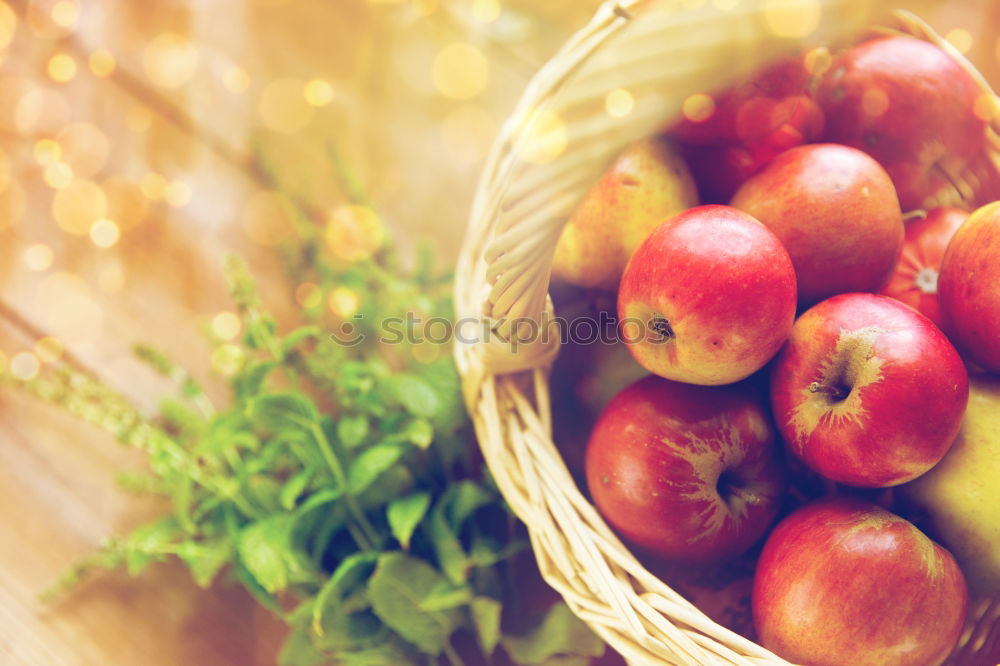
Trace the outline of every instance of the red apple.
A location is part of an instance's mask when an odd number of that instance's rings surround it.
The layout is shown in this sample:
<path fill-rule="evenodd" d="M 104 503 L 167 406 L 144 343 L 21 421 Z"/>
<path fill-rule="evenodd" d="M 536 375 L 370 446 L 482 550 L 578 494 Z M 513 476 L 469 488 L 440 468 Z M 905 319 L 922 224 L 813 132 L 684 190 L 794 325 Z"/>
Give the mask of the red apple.
<path fill-rule="evenodd" d="M 954 235 L 945 253 L 939 278 L 939 299 L 943 328 L 959 350 L 971 360 L 992 372 L 1000 373 L 1000 200 L 975 210 Z"/>
<path fill-rule="evenodd" d="M 796 291 L 794 270 L 790 258 L 775 235 L 750 216 L 730 207 L 710 205 L 693 208 L 665 221 L 637 248 L 624 272 L 618 293 L 618 311 L 623 337 L 634 358 L 650 372 L 672 380 L 709 385 L 733 383 L 750 375 L 772 358 L 786 338 L 794 318 Z"/>
<path fill-rule="evenodd" d="M 619 393 L 601 414 L 588 442 L 585 463 L 587 483 L 597 508 L 626 539 L 661 556 L 677 560 L 694 561 L 714 560 L 738 555 L 760 537 L 776 515 L 784 489 L 779 453 L 764 401 L 750 386 L 704 387 L 678 383 L 652 376 L 639 380 Z"/>
<path fill-rule="evenodd" d="M 839 295 L 822 302 L 805 312 L 797 321 L 772 370 L 771 395 L 776 423 L 792 452 L 817 472 L 831 480 L 856 486 L 883 487 L 904 483 L 927 471 L 944 456 L 956 436 L 968 399 L 968 376 L 962 360 L 947 338 L 923 315 L 893 299 L 873 294 L 854 293 Z"/>
<path fill-rule="evenodd" d="M 972 78 L 951 56 L 929 42 L 905 36 L 879 38 L 862 43 L 840 54 L 825 73 L 817 97 L 826 117 L 825 140 L 850 145 L 865 151 L 877 159 L 891 175 L 904 210 L 933 207 L 938 191 L 952 188 L 949 173 L 958 173 L 982 149 L 986 123 L 975 111 L 977 100 L 983 93 Z"/>
<path fill-rule="evenodd" d="M 906 224 L 904 244 L 901 255 L 894 272 L 880 293 L 894 298 L 916 309 L 933 321 L 937 326 L 941 324 L 937 282 L 942 259 L 949 242 L 956 231 L 970 214 L 959 208 L 939 207 L 932 210 L 924 217 Z"/>
<path fill-rule="evenodd" d="M 714 96 L 712 112 L 698 119 L 684 118 L 667 132 L 683 143 L 703 145 L 717 145 L 739 143 L 749 146 L 770 144 L 772 140 L 780 144 L 791 134 L 798 135 L 795 145 L 816 139 L 822 131 L 824 120 L 822 111 L 808 94 L 815 80 L 807 68 L 803 57 L 790 57 L 779 61 L 748 81 Z"/>
<path fill-rule="evenodd" d="M 873 504 L 854 499 L 830 498 L 805 506 L 781 521 L 768 538 L 756 567 L 752 599 L 754 623 L 762 645 L 788 661 L 813 665 L 886 666 L 919 666 L 940 664 L 951 652 L 964 626 L 968 603 L 968 589 L 962 573 L 949 552 L 926 537 L 911 523 Z"/>
<path fill-rule="evenodd" d="M 891 180 L 876 161 L 859 150 L 835 144 L 812 144 L 791 149 L 777 156 L 766 167 L 743 184 L 733 197 L 731 205 L 752 215 L 775 233 L 788 251 L 796 270 L 799 304 L 806 306 L 835 294 L 853 291 L 876 291 L 886 282 L 896 264 L 903 242 L 904 230 L 901 211 Z"/>

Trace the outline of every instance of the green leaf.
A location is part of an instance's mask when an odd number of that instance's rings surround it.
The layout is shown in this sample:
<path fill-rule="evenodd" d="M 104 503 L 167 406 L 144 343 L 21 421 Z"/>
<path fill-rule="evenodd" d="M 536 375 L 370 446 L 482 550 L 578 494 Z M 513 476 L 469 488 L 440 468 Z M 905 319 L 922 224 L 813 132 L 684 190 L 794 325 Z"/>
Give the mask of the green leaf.
<path fill-rule="evenodd" d="M 384 472 L 395 465 L 403 454 L 403 449 L 397 445 L 389 444 L 378 444 L 364 451 L 352 461 L 347 472 L 349 492 L 353 495 L 357 495 L 365 490 Z"/>
<path fill-rule="evenodd" d="M 250 573 L 263 589 L 272 594 L 285 589 L 292 578 L 302 573 L 302 564 L 298 555 L 293 550 L 291 539 L 291 532 L 294 522 L 292 516 L 285 514 L 277 514 L 251 524 L 240 531 L 237 549 L 240 559 Z"/>
<path fill-rule="evenodd" d="M 377 646 L 363 650 L 341 652 L 336 655 L 342 666 L 416 666 L 426 662 L 416 656 L 403 642 L 393 635 L 388 635 L 388 640 Z"/>
<path fill-rule="evenodd" d="M 369 582 L 368 589 L 374 612 L 393 630 L 424 653 L 436 656 L 442 652 L 451 635 L 462 622 L 462 613 L 456 609 L 437 611 L 426 611 L 421 608 L 421 601 L 446 580 L 426 562 L 399 552 L 393 552 L 380 555 L 376 570 Z"/>
<path fill-rule="evenodd" d="M 124 549 L 126 567 L 130 575 L 137 575 L 151 563 L 164 560 L 167 554 L 171 553 L 175 542 L 186 537 L 174 516 L 168 516 L 142 526 L 133 531 L 126 539 L 123 545 Z"/>
<path fill-rule="evenodd" d="M 428 449 L 433 441 L 434 431 L 432 424 L 427 419 L 421 418 L 413 418 L 407 420 L 398 432 L 394 434 L 394 438 L 400 441 L 410 443 L 421 449 Z"/>
<path fill-rule="evenodd" d="M 273 432 L 279 432 L 286 429 L 306 428 L 319 421 L 320 416 L 314 403 L 302 394 L 294 393 L 279 393 L 260 396 L 251 400 L 247 407 L 247 416 L 254 423 Z"/>
<path fill-rule="evenodd" d="M 289 511 L 294 509 L 297 501 L 311 480 L 313 471 L 309 468 L 305 468 L 298 472 L 285 482 L 281 490 L 280 497 L 280 503 L 283 508 Z"/>
<path fill-rule="evenodd" d="M 418 492 L 392 501 L 388 506 L 386 514 L 391 533 L 405 550 L 409 549 L 410 540 L 415 529 L 426 514 L 430 504 L 430 495 L 425 492 Z"/>
<path fill-rule="evenodd" d="M 450 523 L 455 529 L 459 529 L 464 522 L 477 510 L 488 505 L 497 499 L 497 495 L 476 482 L 465 480 L 451 485 L 445 495 L 447 516 Z"/>
<path fill-rule="evenodd" d="M 450 581 L 455 584 L 460 584 L 466 582 L 469 572 L 469 564 L 467 555 L 457 535 L 446 518 L 445 509 L 447 505 L 447 492 L 436 504 L 427 523 L 427 528 L 439 565 Z"/>
<path fill-rule="evenodd" d="M 477 639 L 484 654 L 492 655 L 500 639 L 502 602 L 489 597 L 477 596 L 470 602 L 470 612 L 476 632 Z"/>
<path fill-rule="evenodd" d="M 421 600 L 420 608 L 425 611 L 441 611 L 468 605 L 474 596 L 471 589 L 468 585 L 456 586 L 450 583 L 442 583 L 436 587 Z"/>
<path fill-rule="evenodd" d="M 312 613 L 312 622 L 314 631 L 318 634 L 323 635 L 322 626 L 323 616 L 329 606 L 339 604 L 345 591 L 357 585 L 371 573 L 372 566 L 377 561 L 377 553 L 356 553 L 341 561 L 333 573 L 320 590 L 316 597 Z"/>
<path fill-rule="evenodd" d="M 339 441 L 347 448 L 354 448 L 362 444 L 368 435 L 369 431 L 369 423 L 367 418 L 362 415 L 347 415 L 338 420 L 337 425 L 337 436 Z"/>
<path fill-rule="evenodd" d="M 513 662 L 523 666 L 538 666 L 551 663 L 551 660 L 560 657 L 598 657 L 604 653 L 605 645 L 564 603 L 557 603 L 551 607 L 540 624 L 527 634 L 522 636 L 504 636 L 500 641 Z"/>
<path fill-rule="evenodd" d="M 286 355 L 307 339 L 319 337 L 321 333 L 318 327 L 310 325 L 295 329 L 283 338 L 281 345 L 283 354 Z"/>
<path fill-rule="evenodd" d="M 320 666 L 328 661 L 319 649 L 314 645 L 311 635 L 304 628 L 296 627 L 284 641 L 277 658 L 278 666 Z"/>
<path fill-rule="evenodd" d="M 295 515 L 300 516 L 318 507 L 337 501 L 342 497 L 343 493 L 342 489 L 336 488 L 328 488 L 330 489 L 321 490 L 312 494 L 300 505 L 295 510 Z"/>
<path fill-rule="evenodd" d="M 234 392 L 238 398 L 247 398 L 258 395 L 261 391 L 268 376 L 279 365 L 273 360 L 256 360 L 248 363 L 233 379 Z"/>
<path fill-rule="evenodd" d="M 431 418 L 435 416 L 441 407 L 441 401 L 435 389 L 425 379 L 413 374 L 397 374 L 389 377 L 385 380 L 390 394 L 409 412 L 417 417 Z"/>
<path fill-rule="evenodd" d="M 224 538 L 217 538 L 209 541 L 181 543 L 177 550 L 178 557 L 187 564 L 197 585 L 203 588 L 209 588 L 219 572 L 231 559 L 233 552 L 232 543 Z"/>

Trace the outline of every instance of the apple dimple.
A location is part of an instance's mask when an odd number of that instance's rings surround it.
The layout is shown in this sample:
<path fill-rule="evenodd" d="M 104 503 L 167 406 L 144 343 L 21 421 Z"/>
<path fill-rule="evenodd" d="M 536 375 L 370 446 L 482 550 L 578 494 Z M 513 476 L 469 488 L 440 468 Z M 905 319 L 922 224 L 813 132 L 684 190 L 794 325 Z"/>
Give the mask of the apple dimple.
<path fill-rule="evenodd" d="M 806 398 L 794 408 L 790 421 L 796 433 L 796 442 L 800 448 L 824 418 L 834 421 L 855 421 L 859 426 L 866 411 L 861 400 L 862 389 L 881 380 L 884 360 L 875 354 L 874 347 L 878 337 L 888 331 L 875 325 L 853 330 L 841 329 L 834 349 L 821 363 L 818 377 L 803 392 Z"/>

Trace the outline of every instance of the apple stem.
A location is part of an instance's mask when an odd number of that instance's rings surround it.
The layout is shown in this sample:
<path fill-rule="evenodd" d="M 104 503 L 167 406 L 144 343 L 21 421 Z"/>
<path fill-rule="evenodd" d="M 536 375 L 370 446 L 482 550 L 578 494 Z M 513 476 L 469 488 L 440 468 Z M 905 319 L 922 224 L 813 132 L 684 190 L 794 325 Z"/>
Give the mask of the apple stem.
<path fill-rule="evenodd" d="M 836 400 L 840 400 L 846 397 L 847 393 L 842 388 L 835 386 L 831 386 L 819 383 L 814 381 L 809 385 L 808 390 L 814 393 L 822 393 L 831 397 Z"/>
<path fill-rule="evenodd" d="M 668 340 L 675 339 L 676 335 L 669 323 L 668 319 L 660 315 L 654 315 L 650 322 L 650 327 L 662 337 Z"/>
<path fill-rule="evenodd" d="M 912 220 L 920 219 L 924 219 L 927 215 L 927 211 L 923 209 L 915 209 L 907 212 L 902 215 L 903 222 L 908 222 Z"/>

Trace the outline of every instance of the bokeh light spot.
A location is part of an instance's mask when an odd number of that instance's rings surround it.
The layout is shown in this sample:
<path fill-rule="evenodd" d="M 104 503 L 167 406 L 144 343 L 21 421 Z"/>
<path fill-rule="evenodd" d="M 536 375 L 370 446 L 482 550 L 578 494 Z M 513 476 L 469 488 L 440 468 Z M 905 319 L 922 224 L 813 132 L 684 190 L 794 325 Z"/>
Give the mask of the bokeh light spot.
<path fill-rule="evenodd" d="M 16 378 L 23 381 L 29 381 L 33 379 L 37 376 L 40 369 L 40 364 L 36 356 L 29 352 L 20 352 L 12 357 L 10 361 L 10 373 Z"/>
<path fill-rule="evenodd" d="M 605 107 L 606 111 L 610 116 L 618 118 L 624 117 L 628 115 L 633 111 L 635 104 L 634 96 L 626 89 L 619 88 L 609 92 L 605 99 Z"/>
<path fill-rule="evenodd" d="M 473 0 L 472 7 L 472 16 L 477 22 L 484 23 L 491 23 L 500 17 L 501 9 L 501 3 L 497 0 Z"/>
<path fill-rule="evenodd" d="M 828 70 L 832 63 L 832 55 L 827 47 L 816 47 L 809 50 L 804 57 L 804 65 L 808 73 L 813 76 L 821 76 Z"/>
<path fill-rule="evenodd" d="M 47 66 L 47 71 L 51 79 L 58 83 L 64 83 L 73 79 L 77 72 L 77 64 L 73 57 L 64 53 L 60 53 L 52 56 L 49 60 Z"/>
<path fill-rule="evenodd" d="M 973 112 L 977 117 L 986 122 L 990 122 L 995 116 L 1000 115 L 1000 109 L 998 109 L 998 104 L 996 100 L 987 94 L 982 94 L 977 97 L 973 105 Z"/>
<path fill-rule="evenodd" d="M 325 106 L 331 103 L 334 97 L 334 91 L 330 83 L 324 80 L 318 79 L 314 79 L 305 84 L 303 94 L 307 102 L 314 107 L 320 107 Z"/>
<path fill-rule="evenodd" d="M 0 2 L 0 49 L 6 48 L 10 43 L 15 33 L 17 25 L 17 17 L 13 10 L 4 2 Z"/>
<path fill-rule="evenodd" d="M 169 206 L 176 208 L 183 207 L 189 203 L 191 199 L 192 193 L 190 185 L 183 181 L 177 180 L 168 183 L 165 188 L 163 194 L 163 198 Z"/>
<path fill-rule="evenodd" d="M 332 211 L 328 219 L 325 234 L 325 238 L 330 250 L 334 256 L 345 261 L 357 261 L 371 257 L 380 247 L 384 239 L 384 231 L 382 223 L 375 211 L 366 206 L 352 205 L 343 205 Z"/>
<path fill-rule="evenodd" d="M 52 266 L 54 259 L 54 254 L 50 247 L 44 244 L 39 244 L 30 245 L 24 252 L 24 261 L 29 270 L 36 272 L 43 272 Z"/>
<path fill-rule="evenodd" d="M 489 64 L 486 58 L 478 48 L 466 43 L 453 43 L 441 50 L 435 58 L 432 67 L 432 79 L 437 90 L 446 97 L 462 100 L 476 96 L 486 88 L 489 78 Z"/>
<path fill-rule="evenodd" d="M 223 344 L 212 351 L 211 362 L 213 370 L 224 376 L 230 376 L 238 372 L 244 363 L 245 355 L 242 348 L 235 344 Z"/>
<path fill-rule="evenodd" d="M 108 51 L 104 49 L 98 49 L 91 53 L 88 59 L 88 65 L 91 72 L 96 76 L 100 78 L 107 77 L 114 73 L 117 64 L 113 55 Z"/>
<path fill-rule="evenodd" d="M 106 219 L 101 219 L 94 222 L 90 228 L 89 235 L 92 242 L 98 247 L 107 249 L 114 246 L 120 240 L 120 229 L 113 221 Z"/>
<path fill-rule="evenodd" d="M 53 135 L 68 122 L 71 112 L 68 103 L 64 97 L 56 91 L 48 88 L 34 88 L 25 93 L 18 102 L 15 113 L 15 124 L 18 131 L 30 135 L 48 134 Z"/>
<path fill-rule="evenodd" d="M 154 172 L 149 172 L 143 176 L 140 182 L 140 187 L 143 194 L 148 200 L 157 200 L 163 197 L 167 185 L 167 181 L 161 174 Z"/>
<path fill-rule="evenodd" d="M 236 338 L 240 334 L 242 326 L 240 318 L 234 313 L 230 311 L 223 311 L 214 316 L 211 323 L 211 328 L 213 335 L 222 340 L 230 341 Z"/>
<path fill-rule="evenodd" d="M 305 282 L 297 286 L 295 290 L 295 299 L 299 306 L 308 309 L 314 308 L 318 306 L 322 303 L 323 295 L 322 289 L 316 284 L 312 282 Z"/>
<path fill-rule="evenodd" d="M 195 45 L 188 39 L 180 35 L 168 32 L 155 37 L 145 48 L 142 59 L 143 68 L 148 78 L 153 84 L 168 89 L 177 89 L 189 82 L 196 72 L 199 61 L 199 54 Z"/>
<path fill-rule="evenodd" d="M 52 201 L 52 213 L 59 227 L 68 233 L 76 235 L 85 235 L 89 233 L 93 224 L 106 216 L 107 208 L 107 199 L 102 189 L 90 180 L 75 180 L 65 187 L 57 191 Z"/>
<path fill-rule="evenodd" d="M 966 54 L 971 50 L 973 43 L 973 38 L 971 34 L 968 30 L 961 28 L 956 28 L 945 34 L 945 39 L 949 42 L 962 54 Z"/>
<path fill-rule="evenodd" d="M 107 162 L 110 150 L 109 140 L 97 126 L 87 122 L 80 122 L 71 124 L 63 128 L 56 137 L 62 148 L 62 160 L 68 164 L 76 176 L 87 178 L 99 173 L 104 167 Z"/>
<path fill-rule="evenodd" d="M 328 304 L 331 311 L 339 317 L 345 319 L 349 318 L 355 314 L 360 306 L 360 299 L 357 292 L 347 287 L 340 286 L 331 291 L 328 297 Z"/>
<path fill-rule="evenodd" d="M 551 111 L 546 110 L 534 114 L 529 111 L 515 121 L 519 125 L 524 137 L 524 143 L 519 154 L 520 159 L 526 162 L 534 164 L 545 164 L 557 159 L 565 150 L 568 142 L 565 125 L 559 116 Z"/>
<path fill-rule="evenodd" d="M 235 94 L 241 94 L 249 88 L 251 81 L 250 77 L 247 71 L 241 67 L 235 65 L 228 68 L 222 75 L 222 82 L 224 87 L 229 91 Z"/>
<path fill-rule="evenodd" d="M 34 144 L 33 154 L 35 161 L 42 166 L 46 166 L 59 161 L 62 157 L 62 148 L 58 141 L 51 139 L 40 139 Z"/>
<path fill-rule="evenodd" d="M 76 2 L 69 0 L 58 0 L 52 7 L 50 14 L 54 23 L 66 29 L 71 29 L 75 26 L 80 14 L 80 9 Z"/>
<path fill-rule="evenodd" d="M 258 112 L 265 127 L 274 131 L 284 133 L 294 133 L 304 128 L 311 121 L 315 108 L 308 103 L 302 93 L 303 89 L 303 83 L 297 79 L 284 78 L 270 82 L 261 93 L 258 104 Z"/>
<path fill-rule="evenodd" d="M 682 105 L 682 112 L 685 118 L 691 122 L 703 122 L 711 118 L 715 111 L 715 103 L 713 98 L 709 95 L 701 93 L 696 93 L 685 99 Z"/>
<path fill-rule="evenodd" d="M 880 88 L 868 88 L 862 95 L 861 105 L 863 113 L 871 117 L 878 117 L 884 114 L 888 110 L 890 103 L 889 97 L 885 91 Z"/>
<path fill-rule="evenodd" d="M 46 166 L 43 175 L 43 179 L 47 185 L 54 189 L 60 190 L 66 187 L 72 183 L 74 179 L 74 174 L 72 168 L 67 164 L 63 162 L 55 162 Z"/>
<path fill-rule="evenodd" d="M 785 38 L 798 39 L 804 38 L 814 32 L 819 24 L 821 16 L 821 6 L 818 0 L 764 0 L 764 16 L 766 24 L 776 36 Z"/>

